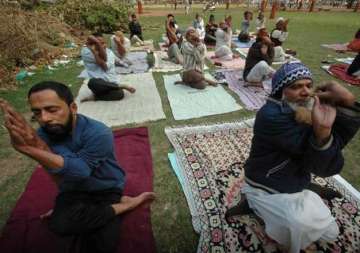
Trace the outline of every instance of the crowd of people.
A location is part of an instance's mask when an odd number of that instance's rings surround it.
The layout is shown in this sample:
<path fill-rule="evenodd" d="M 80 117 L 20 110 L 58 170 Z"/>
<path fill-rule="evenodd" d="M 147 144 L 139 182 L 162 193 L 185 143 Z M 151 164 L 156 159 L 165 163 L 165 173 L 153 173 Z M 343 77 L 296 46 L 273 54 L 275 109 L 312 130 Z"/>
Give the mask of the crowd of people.
<path fill-rule="evenodd" d="M 245 11 L 238 38 L 240 42 L 254 41 L 247 55 L 242 79 L 249 84 L 261 87 L 264 79 L 272 79 L 272 90 L 266 103 L 256 115 L 251 150 L 245 164 L 245 185 L 242 189 L 241 202 L 227 211 L 226 218 L 230 223 L 233 216 L 253 213 L 264 222 L 267 234 L 292 253 L 297 253 L 318 239 L 335 240 L 340 232 L 334 218 L 321 198 L 329 200 L 342 196 L 339 192 L 310 183 L 312 174 L 325 178 L 340 173 L 345 162 L 342 151 L 360 128 L 360 107 L 352 93 L 334 81 L 315 87 L 311 70 L 300 62 L 286 62 L 276 71 L 272 66 L 272 61 L 285 61 L 285 51 L 282 47 L 288 36 L 288 19 L 278 18 L 275 27 L 269 34 L 266 30 L 264 15 L 260 11 L 256 19 L 256 32 L 253 36 L 249 30 L 253 15 L 250 11 Z M 59 236 L 80 234 L 84 239 L 83 252 L 112 252 L 116 249 L 119 230 L 117 216 L 131 210 L 144 203 L 154 201 L 154 192 L 146 192 L 134 197 L 124 196 L 122 192 L 125 182 L 125 173 L 115 160 L 112 132 L 104 124 L 77 113 L 77 106 L 67 85 L 52 81 L 46 81 L 34 85 L 28 92 L 29 105 L 40 128 L 36 132 L 6 100 L 0 100 L 0 106 L 4 114 L 5 124 L 13 146 L 16 150 L 40 163 L 58 185 L 60 191 L 53 210 L 43 216 L 50 218 L 49 229 Z M 168 14 L 165 23 L 165 31 L 168 42 L 168 55 L 170 60 L 183 66 L 181 81 L 175 83 L 189 86 L 196 89 L 203 89 L 207 86 L 217 86 L 216 82 L 205 77 L 204 70 L 207 46 L 215 46 L 215 58 L 231 61 L 235 56 L 232 50 L 233 29 L 231 15 L 217 23 L 211 14 L 206 26 L 200 14 L 196 14 L 192 26 L 182 31 L 178 25 L 173 14 Z M 116 66 L 129 67 L 132 63 L 127 57 L 131 45 L 142 46 L 144 42 L 141 25 L 134 13 L 129 23 L 130 37 L 126 38 L 120 30 L 110 37 L 111 48 L 107 48 L 106 42 L 100 32 L 89 36 L 81 51 L 81 56 L 89 77 L 88 86 L 93 95 L 80 102 L 90 100 L 121 100 L 126 95 L 135 95 L 136 90 L 131 86 L 122 84 L 120 77 L 115 71 Z M 360 76 L 360 29 L 347 47 L 358 54 L 348 69 L 348 75 Z"/>

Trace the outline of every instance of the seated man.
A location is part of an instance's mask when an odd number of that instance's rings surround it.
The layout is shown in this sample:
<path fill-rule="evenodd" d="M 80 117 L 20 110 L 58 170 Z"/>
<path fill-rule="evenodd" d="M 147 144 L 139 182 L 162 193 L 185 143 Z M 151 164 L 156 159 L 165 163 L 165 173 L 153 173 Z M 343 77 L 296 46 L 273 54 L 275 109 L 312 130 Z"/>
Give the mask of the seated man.
<path fill-rule="evenodd" d="M 353 76 L 358 77 L 356 78 L 360 79 L 360 28 L 355 35 L 355 37 L 347 46 L 347 47 L 350 51 L 357 52 L 358 54 L 350 65 L 347 70 L 347 74 Z"/>
<path fill-rule="evenodd" d="M 131 21 L 129 22 L 130 38 L 132 44 L 136 46 L 139 46 L 144 45 L 144 40 L 142 34 L 142 28 L 137 18 L 136 14 L 132 14 L 131 17 Z"/>
<path fill-rule="evenodd" d="M 204 89 L 208 84 L 211 85 L 216 86 L 216 82 L 205 78 L 203 70 L 204 70 L 204 62 L 206 54 L 206 47 L 201 41 L 195 29 L 191 27 L 187 31 L 185 37 L 187 41 L 183 42 L 181 50 L 183 55 L 184 60 L 183 64 L 182 81 L 180 82 L 176 82 L 175 84 L 181 83 L 197 89 Z"/>
<path fill-rule="evenodd" d="M 216 41 L 215 33 L 218 27 L 218 26 L 215 22 L 215 18 L 213 14 L 212 13 L 209 17 L 209 20 L 205 28 L 205 36 L 204 40 L 205 44 L 210 45 L 215 45 Z"/>
<path fill-rule="evenodd" d="M 229 29 L 232 29 L 232 16 L 230 15 L 226 15 L 224 21 Z"/>
<path fill-rule="evenodd" d="M 179 34 L 176 23 L 175 22 L 174 17 L 172 14 L 168 14 L 165 26 L 166 34 L 169 42 L 168 53 L 169 60 L 177 64 L 183 64 L 183 57 L 181 54 L 180 49 L 182 41 L 182 37 L 180 33 L 180 36 Z"/>
<path fill-rule="evenodd" d="M 130 40 L 124 36 L 124 34 L 120 31 L 116 31 L 115 34 L 110 37 L 110 42 L 112 51 L 115 55 L 117 58 L 115 61 L 115 65 L 126 67 L 127 67 L 132 64 L 132 63 L 126 56 L 130 49 L 131 45 Z"/>
<path fill-rule="evenodd" d="M 265 22 L 266 24 L 266 20 L 263 12 L 261 11 L 259 11 L 258 16 L 255 21 L 256 25 L 256 29 L 259 30 L 266 27 Z"/>
<path fill-rule="evenodd" d="M 37 132 L 25 120 L 20 113 L 16 112 L 5 100 L 0 100 L 0 106 L 4 114 L 5 125 L 9 133 L 12 146 L 19 152 L 33 159 L 41 165 L 43 169 L 47 171 L 57 184 L 59 189 L 54 208 L 40 217 L 49 219 L 49 229 L 57 235 L 62 236 L 74 236 L 78 244 L 67 247 L 74 249 L 80 247 L 80 252 L 116 252 L 120 229 L 120 220 L 118 216 L 137 207 L 143 203 L 153 201 L 155 196 L 153 192 L 145 192 L 135 197 L 123 196 L 123 190 L 125 182 L 125 174 L 115 158 L 112 130 L 102 123 L 77 113 L 77 108 L 70 90 L 66 85 L 51 81 L 45 81 L 35 85 L 28 91 L 28 100 L 35 119 L 39 123 L 40 127 Z"/>
<path fill-rule="evenodd" d="M 205 31 L 204 22 L 201 16 L 197 13 L 196 12 L 195 20 L 194 20 L 192 25 L 195 29 L 199 35 L 199 38 L 202 40 L 204 40 L 205 35 Z"/>
<path fill-rule="evenodd" d="M 262 87 L 262 83 L 265 79 L 270 78 L 275 71 L 271 66 L 273 59 L 274 54 L 273 45 L 269 37 L 265 36 L 259 36 L 260 34 L 264 35 L 263 33 L 259 33 L 255 43 L 251 47 L 246 58 L 245 67 L 243 73 L 243 80 L 247 82 L 247 85 L 259 86 Z"/>
<path fill-rule="evenodd" d="M 215 33 L 216 40 L 215 53 L 215 57 L 220 59 L 221 60 L 232 60 L 233 58 L 233 54 L 231 49 L 232 37 L 232 32 L 231 27 L 230 27 L 223 21 L 219 23 L 219 26 Z"/>
<path fill-rule="evenodd" d="M 252 19 L 253 13 L 249 11 L 245 11 L 244 14 L 244 18 L 241 24 L 241 31 L 239 35 L 238 36 L 238 40 L 245 43 L 250 41 L 249 29 L 250 27 L 250 22 Z"/>
<path fill-rule="evenodd" d="M 90 79 L 87 85 L 94 95 L 83 99 L 81 101 L 93 100 L 91 99 L 108 101 L 113 100 L 121 100 L 124 96 L 124 89 L 134 94 L 135 90 L 133 87 L 126 85 L 120 85 L 119 75 L 115 71 L 115 62 L 116 58 L 110 49 L 106 48 L 106 44 L 101 33 L 97 33 L 89 37 L 86 44 L 81 51 L 81 56 L 85 66 L 85 68 Z"/>
<path fill-rule="evenodd" d="M 286 247 L 286 252 L 299 253 L 301 249 L 305 250 L 311 243 L 319 239 L 330 241 L 335 240 L 339 233 L 337 224 L 329 209 L 319 196 L 329 200 L 335 197 L 342 197 L 338 192 L 311 183 L 311 174 L 321 177 L 329 177 L 340 173 L 344 164 L 344 159 L 342 151 L 348 142 L 354 137 L 360 126 L 360 108 L 353 95 L 344 87 L 333 81 L 316 89 L 314 98 L 312 75 L 309 69 L 301 63 L 285 63 L 275 74 L 272 80 L 272 92 L 267 102 L 257 113 L 254 126 L 254 132 L 250 154 L 245 164 L 245 185 L 242 190 L 251 209 L 264 221 L 266 233 L 277 242 Z M 241 204 L 228 210 L 227 217 L 241 213 Z M 303 120 L 308 117 L 298 117 L 305 112 L 309 115 L 310 120 Z"/>
<path fill-rule="evenodd" d="M 282 47 L 283 42 L 287 39 L 288 35 L 287 27 L 289 20 L 290 19 L 285 19 L 281 17 L 279 18 L 278 18 L 276 22 L 276 26 L 272 31 L 270 35 L 270 37 L 274 44 L 274 61 L 280 61 L 280 62 L 285 60 L 285 53 L 291 54 L 295 56 L 296 52 L 292 50 L 288 50 L 285 52 Z"/>

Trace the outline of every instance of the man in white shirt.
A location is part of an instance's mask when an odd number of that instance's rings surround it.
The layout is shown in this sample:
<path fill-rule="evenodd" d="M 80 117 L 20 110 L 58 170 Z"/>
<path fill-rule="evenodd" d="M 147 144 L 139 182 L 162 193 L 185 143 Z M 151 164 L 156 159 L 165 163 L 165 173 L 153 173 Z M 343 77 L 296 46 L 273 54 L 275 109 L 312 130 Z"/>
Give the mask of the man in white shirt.
<path fill-rule="evenodd" d="M 233 58 L 233 54 L 231 49 L 232 33 L 231 27 L 228 27 L 226 23 L 223 21 L 219 23 L 219 27 L 215 33 L 216 41 L 215 53 L 215 57 L 220 59 L 223 60 L 232 60 Z"/>
<path fill-rule="evenodd" d="M 136 91 L 133 87 L 126 85 L 120 85 L 120 76 L 115 71 L 115 63 L 116 57 L 110 49 L 106 48 L 106 44 L 101 33 L 96 33 L 88 37 L 86 44 L 81 51 L 81 56 L 85 66 L 85 68 L 90 79 L 88 83 L 89 89 L 93 92 L 93 96 L 85 98 L 81 101 L 93 100 L 91 99 L 108 101 L 111 100 L 121 100 L 124 96 L 124 89 L 132 93 Z"/>
<path fill-rule="evenodd" d="M 201 41 L 197 32 L 192 26 L 187 31 L 185 36 L 186 40 L 182 45 L 181 51 L 183 56 L 183 64 L 182 81 L 175 82 L 175 84 L 179 84 L 179 83 L 187 85 L 193 88 L 200 89 L 204 89 L 208 85 L 216 86 L 217 83 L 204 77 L 204 62 L 207 50 L 203 42 Z"/>
<path fill-rule="evenodd" d="M 297 53 L 294 51 L 289 49 L 285 51 L 282 47 L 283 42 L 288 38 L 288 34 L 287 27 L 289 20 L 290 19 L 284 19 L 283 17 L 279 17 L 276 22 L 276 26 L 272 31 L 270 36 L 272 41 L 274 44 L 274 61 L 284 61 L 286 57 L 286 53 L 294 55 Z"/>
<path fill-rule="evenodd" d="M 115 62 L 115 65 L 120 66 L 127 67 L 133 63 L 126 57 L 128 52 L 129 52 L 131 45 L 131 43 L 129 39 L 125 37 L 123 33 L 120 31 L 116 31 L 115 34 L 110 37 L 110 39 L 111 49 L 117 58 Z"/>
<path fill-rule="evenodd" d="M 203 19 L 198 13 L 196 13 L 195 20 L 193 22 L 193 26 L 199 35 L 199 38 L 202 40 L 204 40 L 205 36 L 205 27 Z"/>

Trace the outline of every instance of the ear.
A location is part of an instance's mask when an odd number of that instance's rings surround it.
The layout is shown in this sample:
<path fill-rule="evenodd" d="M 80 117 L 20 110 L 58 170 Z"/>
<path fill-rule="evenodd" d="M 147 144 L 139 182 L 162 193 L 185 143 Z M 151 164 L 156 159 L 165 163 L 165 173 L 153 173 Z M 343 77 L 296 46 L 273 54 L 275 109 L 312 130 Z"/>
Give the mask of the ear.
<path fill-rule="evenodd" d="M 75 115 L 76 113 L 77 115 L 77 110 L 78 108 L 76 103 L 74 102 L 73 101 L 70 105 L 70 110 L 71 114 Z"/>

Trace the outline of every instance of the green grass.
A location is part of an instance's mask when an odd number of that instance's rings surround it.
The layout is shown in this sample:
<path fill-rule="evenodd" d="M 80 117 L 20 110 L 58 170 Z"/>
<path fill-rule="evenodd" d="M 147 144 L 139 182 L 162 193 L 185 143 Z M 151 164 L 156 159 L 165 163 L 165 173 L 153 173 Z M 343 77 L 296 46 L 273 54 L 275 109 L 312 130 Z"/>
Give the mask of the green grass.
<path fill-rule="evenodd" d="M 179 183 L 171 169 L 167 157 L 167 153 L 173 150 L 164 133 L 165 126 L 197 124 L 208 124 L 217 122 L 232 121 L 245 117 L 254 115 L 254 113 L 244 110 L 227 114 L 205 117 L 198 119 L 182 121 L 175 121 L 173 118 L 162 79 L 162 74 L 154 73 L 154 77 L 162 100 L 164 111 L 166 115 L 166 120 L 142 124 L 149 127 L 152 150 L 154 170 L 154 188 L 158 198 L 152 207 L 152 221 L 158 252 L 196 252 L 198 237 L 194 232 L 191 223 L 191 218 L 187 204 Z M 330 55 L 334 57 L 337 55 L 332 51 L 321 48 L 319 44 L 326 43 L 347 42 L 352 38 L 355 32 L 360 26 L 360 14 L 350 12 L 321 12 L 317 13 L 297 12 L 281 12 L 277 14 L 290 19 L 289 28 L 290 35 L 283 47 L 297 50 L 300 59 L 312 69 L 316 83 L 333 78 L 320 69 L 320 61 Z M 80 86 L 81 80 L 76 78 L 81 69 L 73 63 L 51 72 L 40 71 L 20 85 L 18 91 L 0 92 L 0 96 L 12 102 L 18 110 L 29 116 L 26 101 L 26 92 L 34 83 L 44 80 L 57 80 L 71 85 L 72 90 L 76 92 Z M 0 227 L 3 225 L 28 179 L 35 163 L 26 158 L 21 158 L 17 172 L 0 183 L 1 210 L 0 215 Z M 346 179 L 358 189 L 360 189 L 360 142 L 358 134 L 345 149 L 344 153 L 346 162 L 342 174 Z M 157 43 L 160 39 L 163 32 L 165 16 L 159 17 L 141 17 L 140 20 L 144 28 L 145 38 L 152 38 Z M 0 127 L 0 159 L 8 162 L 10 169 L 13 160 L 21 157 L 13 151 L 9 144 L 5 130 Z M 219 8 L 215 14 L 217 21 L 227 13 L 233 15 L 233 28 L 239 28 L 244 9 L 234 8 L 228 11 Z M 175 17 L 180 27 L 185 27 L 191 23 L 194 15 L 186 16 L 182 14 Z M 360 96 L 360 87 L 347 86 L 359 98 Z M 269 30 L 274 26 L 274 22 L 267 20 L 267 26 Z M 132 123 L 126 127 L 139 126 Z M 270 16 L 266 12 L 266 17 Z"/>

